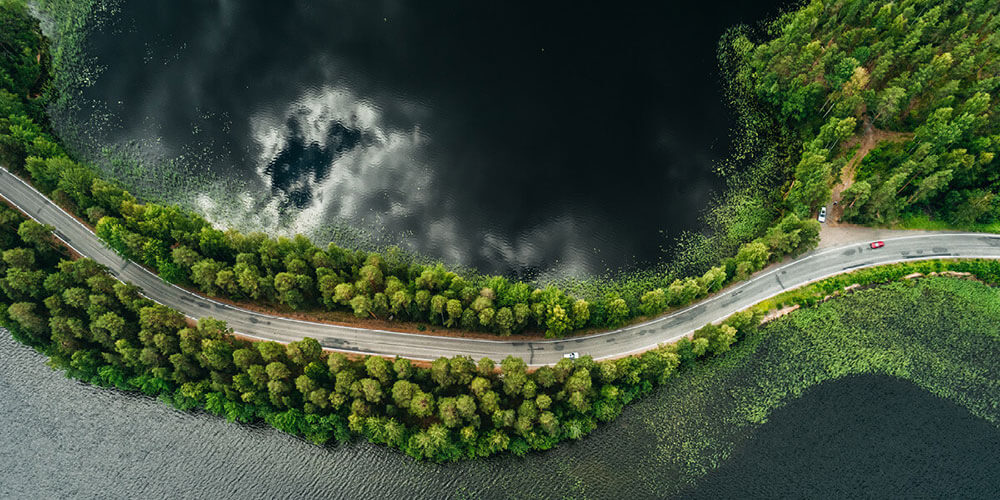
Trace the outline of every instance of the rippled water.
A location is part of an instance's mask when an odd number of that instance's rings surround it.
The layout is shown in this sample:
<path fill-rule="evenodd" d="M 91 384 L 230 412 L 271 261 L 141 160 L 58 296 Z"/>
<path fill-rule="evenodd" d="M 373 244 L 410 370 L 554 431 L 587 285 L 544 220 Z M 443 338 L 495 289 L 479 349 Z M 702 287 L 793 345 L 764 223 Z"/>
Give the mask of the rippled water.
<path fill-rule="evenodd" d="M 156 400 L 76 383 L 45 367 L 43 357 L 0 331 L 0 495 L 4 498 L 307 498 L 657 498 L 683 487 L 681 475 L 662 450 L 665 442 L 696 436 L 698 425 L 684 430 L 668 422 L 684 402 L 684 389 L 659 391 L 629 408 L 619 419 L 584 439 L 544 453 L 443 465 L 419 463 L 388 449 L 364 443 L 332 448 L 317 447 L 269 428 L 232 424 L 211 415 L 179 412 Z M 884 377 L 855 377 L 823 385 L 778 411 L 717 470 L 684 495 L 754 498 L 781 495 L 808 497 L 886 492 L 895 496 L 993 496 L 1000 492 L 997 456 L 1000 431 L 962 409 L 904 382 Z M 699 419 L 717 418 L 707 413 Z"/>
<path fill-rule="evenodd" d="M 613 5 L 572 2 L 406 2 L 122 0 L 119 9 L 90 39 L 86 53 L 102 71 L 80 101 L 78 146 L 139 144 L 130 150 L 148 159 L 180 159 L 136 178 L 168 192 L 167 198 L 184 199 L 223 224 L 281 232 L 299 231 L 350 240 L 343 228 L 354 228 L 379 243 L 401 243 L 420 254 L 487 271 L 529 274 L 539 270 L 578 275 L 658 262 L 683 230 L 698 230 L 698 217 L 723 184 L 712 166 L 727 154 L 731 117 L 724 102 L 715 54 L 719 37 L 728 27 L 772 17 L 785 2 L 629 2 Z M 169 176 L 194 170 L 224 185 L 225 197 L 203 185 L 184 192 Z"/>

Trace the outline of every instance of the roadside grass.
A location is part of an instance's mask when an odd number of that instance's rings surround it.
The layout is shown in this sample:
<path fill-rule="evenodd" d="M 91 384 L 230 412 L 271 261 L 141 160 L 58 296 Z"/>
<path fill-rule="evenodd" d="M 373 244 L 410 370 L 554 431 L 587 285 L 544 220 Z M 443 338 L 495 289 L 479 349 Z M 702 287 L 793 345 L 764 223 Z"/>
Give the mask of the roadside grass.
<path fill-rule="evenodd" d="M 904 229 L 910 229 L 936 231 L 940 230 L 1000 233 L 1000 222 L 995 222 L 987 224 L 980 224 L 958 225 L 940 219 L 936 219 L 926 214 L 905 214 L 899 223 L 893 226 L 893 228 Z"/>

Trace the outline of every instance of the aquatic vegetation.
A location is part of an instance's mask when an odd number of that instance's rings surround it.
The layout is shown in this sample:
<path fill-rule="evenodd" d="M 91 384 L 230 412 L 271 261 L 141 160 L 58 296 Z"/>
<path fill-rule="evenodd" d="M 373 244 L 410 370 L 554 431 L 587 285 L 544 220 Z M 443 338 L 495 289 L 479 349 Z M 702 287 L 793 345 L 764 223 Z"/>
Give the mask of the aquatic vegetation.
<path fill-rule="evenodd" d="M 657 393 L 655 411 L 642 402 L 638 411 L 645 415 L 644 434 L 658 436 L 659 452 L 655 460 L 680 479 L 679 484 L 657 483 L 652 490 L 668 495 L 698 484 L 698 479 L 727 459 L 736 447 L 750 438 L 773 412 L 819 384 L 856 374 L 881 374 L 908 380 L 940 397 L 959 404 L 972 414 L 1000 428 L 1000 414 L 997 410 L 1000 392 L 995 382 L 1000 370 L 995 354 L 1000 346 L 1000 297 L 996 289 L 975 281 L 941 277 L 891 283 L 845 295 L 788 314 L 745 336 L 723 356 L 713 357 L 684 367 Z"/>

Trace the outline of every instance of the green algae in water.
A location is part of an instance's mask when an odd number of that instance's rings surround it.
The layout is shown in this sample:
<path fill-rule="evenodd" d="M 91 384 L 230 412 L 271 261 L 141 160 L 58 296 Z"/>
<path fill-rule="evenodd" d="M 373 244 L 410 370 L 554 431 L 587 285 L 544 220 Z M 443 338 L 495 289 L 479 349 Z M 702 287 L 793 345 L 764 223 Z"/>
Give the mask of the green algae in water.
<path fill-rule="evenodd" d="M 993 425 L 970 414 L 966 408 L 938 397 L 905 380 L 883 375 L 855 375 L 824 383 L 807 390 L 803 396 L 774 411 L 765 425 L 735 450 L 730 457 L 698 482 L 697 486 L 681 495 L 686 498 L 854 497 L 860 495 L 874 497 L 995 498 L 1000 491 L 1000 457 L 994 451 L 1000 447 L 1000 431 Z"/>
<path fill-rule="evenodd" d="M 897 377 L 956 405 L 997 430 L 1000 417 L 1000 296 L 994 288 L 974 281 L 930 277 L 915 282 L 895 283 L 845 296 L 783 317 L 740 342 L 730 353 L 683 371 L 659 393 L 636 405 L 633 411 L 643 414 L 644 434 L 655 436 L 658 445 L 655 459 L 662 467 L 654 474 L 642 473 L 646 490 L 678 494 L 683 484 L 693 488 L 706 473 L 726 463 L 733 451 L 755 435 L 769 420 L 772 414 L 817 385 L 859 374 Z M 664 477 L 674 477 L 676 482 L 664 482 Z"/>

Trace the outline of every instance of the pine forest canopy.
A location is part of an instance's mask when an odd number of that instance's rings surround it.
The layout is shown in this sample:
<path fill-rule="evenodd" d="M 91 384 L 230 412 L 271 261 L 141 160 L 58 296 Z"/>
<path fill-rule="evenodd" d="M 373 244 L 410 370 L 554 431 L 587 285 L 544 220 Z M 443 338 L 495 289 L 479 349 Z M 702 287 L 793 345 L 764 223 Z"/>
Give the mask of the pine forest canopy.
<path fill-rule="evenodd" d="M 897 144 L 885 143 L 864 160 L 856 182 L 843 192 L 844 217 L 851 222 L 885 224 L 898 221 L 904 214 L 926 212 L 961 225 L 1000 219 L 1000 163 L 995 156 L 1000 147 L 1000 58 L 1000 3 L 995 0 L 949 1 L 905 0 L 896 2 L 840 1 L 816 1 L 778 19 L 768 30 L 773 39 L 757 45 L 745 37 L 735 38 L 732 47 L 743 57 L 738 79 L 772 114 L 802 137 L 802 152 L 787 194 L 787 208 L 804 217 L 829 201 L 832 187 L 852 152 L 841 150 L 845 140 L 856 133 L 867 134 L 874 128 L 912 134 L 912 138 Z"/>

